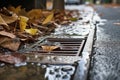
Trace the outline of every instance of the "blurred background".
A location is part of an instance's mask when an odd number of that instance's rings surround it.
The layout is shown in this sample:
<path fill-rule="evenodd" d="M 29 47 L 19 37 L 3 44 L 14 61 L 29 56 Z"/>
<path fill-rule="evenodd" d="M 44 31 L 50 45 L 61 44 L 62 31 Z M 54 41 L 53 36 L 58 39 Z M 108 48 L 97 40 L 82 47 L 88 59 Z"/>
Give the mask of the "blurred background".
<path fill-rule="evenodd" d="M 22 5 L 22 7 L 26 8 L 28 10 L 35 8 L 46 9 L 56 9 L 56 8 L 60 9 L 61 7 L 61 9 L 65 7 L 62 6 L 67 5 L 75 5 L 90 4 L 120 4 L 120 0 L 0 0 L 0 7 L 7 7 L 11 5 L 17 7 L 15 6 Z"/>

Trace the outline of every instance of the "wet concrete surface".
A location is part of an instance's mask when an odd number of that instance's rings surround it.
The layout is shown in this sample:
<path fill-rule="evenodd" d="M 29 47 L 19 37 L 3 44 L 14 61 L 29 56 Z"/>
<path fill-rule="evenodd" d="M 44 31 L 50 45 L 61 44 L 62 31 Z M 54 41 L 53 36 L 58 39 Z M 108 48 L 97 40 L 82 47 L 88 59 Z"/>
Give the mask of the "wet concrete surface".
<path fill-rule="evenodd" d="M 119 17 L 120 11 L 120 7 L 108 7 L 97 5 L 99 6 L 95 6 L 95 9 L 97 9 L 97 13 L 99 13 L 101 17 L 101 18 L 111 20 L 116 20 L 120 19 L 120 15 Z"/>
<path fill-rule="evenodd" d="M 102 6 L 95 6 L 97 10 L 98 13 L 103 15 L 100 17 L 103 19 L 107 19 L 107 21 L 105 25 L 97 26 L 96 37 L 98 39 L 96 39 L 94 47 L 95 47 L 93 53 L 90 69 L 89 75 L 89 79 L 87 80 L 120 80 L 120 25 L 115 25 L 114 23 L 120 22 L 120 7 L 116 7 L 112 8 L 108 7 L 108 9 L 106 6 L 106 8 Z"/>

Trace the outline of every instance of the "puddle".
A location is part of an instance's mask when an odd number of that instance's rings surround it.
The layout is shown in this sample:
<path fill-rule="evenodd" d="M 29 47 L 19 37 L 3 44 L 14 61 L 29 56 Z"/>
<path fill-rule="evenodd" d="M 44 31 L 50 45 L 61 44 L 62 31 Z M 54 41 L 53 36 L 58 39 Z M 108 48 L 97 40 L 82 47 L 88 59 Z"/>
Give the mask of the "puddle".
<path fill-rule="evenodd" d="M 0 63 L 0 80 L 29 80 L 27 79 L 32 80 L 48 80 L 44 78 L 44 75 L 46 70 L 45 69 L 41 67 L 36 64 L 32 65 L 34 64 L 29 63 L 25 66 L 22 66 L 16 67 L 13 65 L 8 64 Z"/>
<path fill-rule="evenodd" d="M 16 66 L 8 64 L 0 63 L 0 73 L 1 77 L 0 75 L 0 80 L 29 80 L 27 79 L 32 80 L 74 80 L 72 79 L 73 77 L 71 76 L 74 76 L 75 70 L 75 66 L 71 65 L 51 65 L 45 64 L 47 65 L 43 64 L 45 65 L 38 63 L 27 63 L 27 65 L 23 66 L 16 67 Z"/>

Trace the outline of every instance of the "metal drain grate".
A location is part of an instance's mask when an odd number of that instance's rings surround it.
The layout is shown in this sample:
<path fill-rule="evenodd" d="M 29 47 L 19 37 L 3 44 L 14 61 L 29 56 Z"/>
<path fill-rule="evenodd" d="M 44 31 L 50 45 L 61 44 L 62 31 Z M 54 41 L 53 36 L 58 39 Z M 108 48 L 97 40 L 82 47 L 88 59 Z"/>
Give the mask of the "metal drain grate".
<path fill-rule="evenodd" d="M 52 43 L 56 43 L 54 42 L 60 43 L 60 48 L 58 48 L 54 50 L 49 53 L 43 50 L 41 46 L 40 49 L 36 51 L 32 51 L 28 54 L 26 55 L 30 55 L 29 56 L 28 62 L 33 62 L 48 63 L 59 63 L 57 64 L 62 63 L 70 63 L 70 64 L 75 62 L 76 60 L 80 60 L 80 56 L 83 48 L 84 47 L 85 39 L 77 38 L 47 38 L 46 40 Z M 31 56 L 33 57 L 30 57 Z"/>
<path fill-rule="evenodd" d="M 50 52 L 50 54 L 49 53 L 45 51 L 40 47 L 40 50 L 36 51 L 32 51 L 32 53 L 39 53 L 39 55 L 57 55 L 60 56 L 58 55 L 63 56 L 61 55 L 68 56 L 79 56 L 82 50 L 85 40 L 84 39 L 80 39 L 76 38 L 78 39 L 68 38 L 48 38 L 47 41 L 54 43 L 55 42 L 60 43 L 60 48 L 54 50 Z"/>

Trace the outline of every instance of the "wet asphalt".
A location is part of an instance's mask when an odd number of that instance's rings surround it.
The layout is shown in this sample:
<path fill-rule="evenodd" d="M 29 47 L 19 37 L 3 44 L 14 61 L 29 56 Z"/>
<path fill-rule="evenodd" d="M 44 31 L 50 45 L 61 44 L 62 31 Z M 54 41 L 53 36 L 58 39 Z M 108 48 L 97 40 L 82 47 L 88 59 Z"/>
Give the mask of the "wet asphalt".
<path fill-rule="evenodd" d="M 96 36 L 96 40 L 94 46 L 93 55 L 91 60 L 91 64 L 89 74 L 89 79 L 87 80 L 120 80 L 120 25 L 117 25 L 113 24 L 119 22 L 120 24 L 120 7 L 107 7 L 96 5 L 98 6 L 95 6 L 96 9 L 98 14 L 100 14 L 102 19 L 107 19 L 107 22 L 103 25 L 97 26 Z"/>

